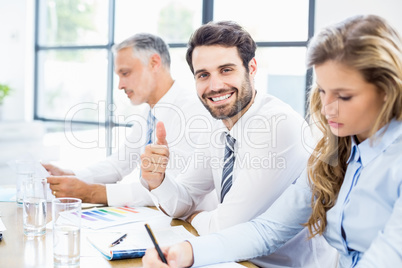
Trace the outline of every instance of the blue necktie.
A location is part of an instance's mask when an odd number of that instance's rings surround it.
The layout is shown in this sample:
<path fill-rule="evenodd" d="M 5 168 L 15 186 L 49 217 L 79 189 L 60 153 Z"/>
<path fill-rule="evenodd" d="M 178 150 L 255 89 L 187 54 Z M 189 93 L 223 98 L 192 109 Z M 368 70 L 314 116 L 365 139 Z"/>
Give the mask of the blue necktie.
<path fill-rule="evenodd" d="M 150 109 L 147 120 L 147 126 L 146 141 L 146 145 L 152 144 L 153 142 L 153 133 L 155 126 L 156 119 L 154 115 L 153 116 Z M 142 175 L 142 170 L 140 170 L 140 178 Z"/>
<path fill-rule="evenodd" d="M 156 119 L 154 115 L 153 116 L 150 109 L 147 120 L 147 134 L 146 145 L 151 144 L 153 141 L 153 132 L 155 128 L 155 125 Z"/>
<path fill-rule="evenodd" d="M 234 149 L 234 145 L 236 141 L 236 139 L 235 139 L 228 134 L 226 136 L 226 142 L 224 160 L 224 165 L 222 174 L 221 191 L 221 204 L 223 201 L 225 196 L 232 186 L 233 170 L 235 160 Z"/>

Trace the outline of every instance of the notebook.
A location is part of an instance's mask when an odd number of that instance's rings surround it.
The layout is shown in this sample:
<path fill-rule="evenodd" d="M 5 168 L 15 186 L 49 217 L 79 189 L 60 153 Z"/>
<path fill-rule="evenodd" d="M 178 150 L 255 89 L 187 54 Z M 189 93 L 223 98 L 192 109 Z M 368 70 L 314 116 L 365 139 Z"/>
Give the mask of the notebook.
<path fill-rule="evenodd" d="M 144 226 L 142 224 L 142 228 L 136 228 L 135 230 L 131 230 L 126 233 L 118 232 L 100 232 L 87 234 L 87 239 L 92 246 L 96 249 L 108 260 L 112 260 L 134 258 L 139 258 L 143 256 L 147 248 L 152 248 L 154 246 Z M 189 232 L 182 226 L 175 226 L 171 227 L 152 230 L 161 247 L 172 245 L 194 237 L 194 235 Z M 124 234 L 128 234 L 117 246 L 110 247 L 111 244 Z"/>

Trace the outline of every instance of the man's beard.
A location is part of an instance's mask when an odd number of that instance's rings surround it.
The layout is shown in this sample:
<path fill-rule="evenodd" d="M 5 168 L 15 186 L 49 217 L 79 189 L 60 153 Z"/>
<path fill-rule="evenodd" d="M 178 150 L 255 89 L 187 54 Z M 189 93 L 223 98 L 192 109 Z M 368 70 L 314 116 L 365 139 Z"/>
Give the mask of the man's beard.
<path fill-rule="evenodd" d="M 252 101 L 253 93 L 251 85 L 250 80 L 247 74 L 246 74 L 241 87 L 241 93 L 240 97 L 238 88 L 233 87 L 228 90 L 222 89 L 214 94 L 219 94 L 230 91 L 234 91 L 232 95 L 236 94 L 237 98 L 235 102 L 232 107 L 227 110 L 227 104 L 220 107 L 211 108 L 204 99 L 208 98 L 204 95 L 200 99 L 204 106 L 210 113 L 215 119 L 228 119 L 233 117 L 239 113 Z"/>

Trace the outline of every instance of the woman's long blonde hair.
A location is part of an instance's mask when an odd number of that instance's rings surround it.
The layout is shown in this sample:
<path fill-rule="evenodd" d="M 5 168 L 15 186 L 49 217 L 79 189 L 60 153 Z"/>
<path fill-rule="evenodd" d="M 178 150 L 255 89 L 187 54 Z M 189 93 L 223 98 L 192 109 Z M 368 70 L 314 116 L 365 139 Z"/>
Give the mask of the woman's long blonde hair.
<path fill-rule="evenodd" d="M 367 82 L 376 86 L 378 90 L 383 91 L 386 95 L 386 100 L 371 132 L 371 136 L 393 119 L 402 120 L 402 42 L 397 32 L 382 18 L 374 15 L 366 15 L 353 17 L 332 26 L 325 28 L 314 37 L 309 44 L 307 56 L 307 63 L 308 67 L 322 64 L 329 60 L 338 62 L 359 71 Z M 318 234 L 322 235 L 326 227 L 326 212 L 334 206 L 344 178 L 351 149 L 350 137 L 338 137 L 331 132 L 326 119 L 320 112 L 322 105 L 317 87 L 313 86 L 310 96 L 310 120 L 315 123 L 323 134 L 308 162 L 308 175 L 312 189 L 312 213 L 306 225 L 312 237 Z"/>

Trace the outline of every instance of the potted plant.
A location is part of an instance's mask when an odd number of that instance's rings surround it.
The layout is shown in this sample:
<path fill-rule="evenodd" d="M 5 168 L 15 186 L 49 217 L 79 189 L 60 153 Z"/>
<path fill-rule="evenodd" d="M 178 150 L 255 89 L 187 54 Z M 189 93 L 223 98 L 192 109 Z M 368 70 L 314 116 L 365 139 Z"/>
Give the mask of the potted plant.
<path fill-rule="evenodd" d="M 2 105 L 5 98 L 5 97 L 9 95 L 11 91 L 10 87 L 6 84 L 0 84 L 0 105 Z"/>
<path fill-rule="evenodd" d="M 6 84 L 1 84 L 0 82 L 0 120 L 2 120 L 2 108 L 3 102 L 5 98 L 6 97 L 10 94 L 11 90 L 11 88 Z"/>

